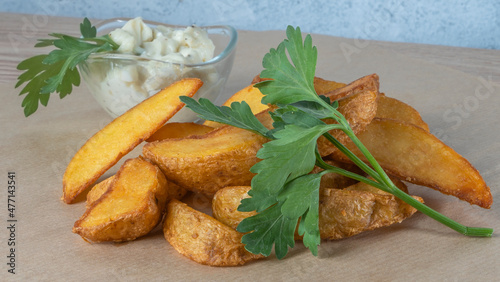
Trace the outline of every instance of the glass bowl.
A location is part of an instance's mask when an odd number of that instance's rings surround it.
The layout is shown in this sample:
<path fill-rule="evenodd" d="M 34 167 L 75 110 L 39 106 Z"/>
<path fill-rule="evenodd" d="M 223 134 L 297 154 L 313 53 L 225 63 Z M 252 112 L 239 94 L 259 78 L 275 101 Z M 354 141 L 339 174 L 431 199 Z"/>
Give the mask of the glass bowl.
<path fill-rule="evenodd" d="M 182 64 L 159 60 L 151 59 L 135 55 L 112 53 L 99 53 L 90 55 L 87 60 L 78 65 L 82 77 L 90 92 L 101 106 L 114 118 L 122 114 L 137 104 L 174 82 L 183 78 L 200 78 L 204 84 L 195 95 L 194 99 L 207 98 L 214 102 L 221 93 L 229 75 L 233 64 L 237 40 L 237 32 L 232 26 L 207 26 L 202 28 L 206 30 L 215 47 L 213 59 L 199 64 Z M 130 19 L 110 19 L 97 24 L 97 35 L 103 35 L 123 26 Z M 197 117 L 195 113 L 184 107 L 170 120 L 180 122 L 195 121 Z M 179 26 L 143 21 L 153 29 L 157 24 L 178 29 L 185 29 L 187 26 Z"/>

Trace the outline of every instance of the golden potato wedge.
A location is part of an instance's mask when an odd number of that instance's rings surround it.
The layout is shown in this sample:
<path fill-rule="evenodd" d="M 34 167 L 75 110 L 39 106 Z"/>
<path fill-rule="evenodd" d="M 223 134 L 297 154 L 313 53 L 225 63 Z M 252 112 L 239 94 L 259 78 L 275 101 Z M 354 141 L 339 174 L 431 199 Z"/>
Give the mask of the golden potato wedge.
<path fill-rule="evenodd" d="M 175 122 L 171 123 L 167 123 L 164 125 L 145 141 L 152 142 L 165 139 L 172 138 L 183 138 L 188 137 L 194 135 L 202 135 L 209 132 L 215 129 L 209 126 L 195 123 L 191 122 L 186 122 L 180 123 Z"/>
<path fill-rule="evenodd" d="M 143 155 L 159 166 L 169 180 L 191 191 L 212 195 L 221 188 L 228 186 L 249 185 L 254 174 L 248 170 L 258 161 L 256 153 L 268 139 L 250 131 L 230 126 L 223 126 L 202 136 L 194 136 L 182 139 L 167 139 L 146 144 L 143 148 Z"/>
<path fill-rule="evenodd" d="M 201 264 L 215 266 L 237 266 L 264 257 L 261 255 L 255 255 L 247 251 L 241 241 L 242 234 L 211 217 L 203 213 L 193 209 L 184 203 L 176 200 L 171 200 L 168 205 L 167 214 L 164 223 L 163 229 L 165 238 L 178 252 L 192 260 Z"/>
<path fill-rule="evenodd" d="M 394 196 L 364 183 L 360 182 L 343 189 L 334 189 L 328 188 L 320 189 L 319 220 L 319 225 L 320 235 L 322 239 L 340 239 L 352 236 L 360 233 L 366 231 L 400 222 L 414 214 L 417 210 L 405 203 Z M 235 229 L 241 221 L 246 218 L 257 214 L 254 212 L 240 212 L 236 210 L 239 205 L 241 200 L 248 197 L 247 193 L 251 187 L 248 186 L 244 187 L 227 187 L 222 189 L 217 192 L 212 202 L 213 215 L 219 221 Z M 407 187 L 400 181 L 394 180 L 397 185 L 405 192 Z M 416 199 L 423 202 L 421 198 L 417 196 L 412 196 Z M 295 239 L 302 239 L 297 234 Z"/>
<path fill-rule="evenodd" d="M 377 107 L 376 118 L 385 118 L 392 119 L 409 123 L 420 127 L 429 132 L 429 126 L 422 119 L 419 112 L 415 109 L 409 105 L 394 98 L 388 97 L 383 94 L 379 96 L 377 103 Z"/>
<path fill-rule="evenodd" d="M 114 120 L 94 135 L 82 146 L 69 163 L 63 177 L 63 202 L 72 203 L 79 194 L 91 185 L 123 156 L 129 152 L 140 143 L 149 137 L 164 124 L 178 111 L 185 105 L 179 100 L 179 96 L 193 96 L 202 85 L 202 81 L 198 79 L 184 79 L 173 84 L 147 99 Z"/>
<path fill-rule="evenodd" d="M 88 208 L 97 200 L 111 187 L 115 177 L 115 174 L 97 184 L 93 186 L 91 190 L 88 192 L 86 202 L 86 208 Z M 187 190 L 178 185 L 167 180 L 168 194 L 168 199 L 176 199 L 180 200 L 187 194 Z"/>
<path fill-rule="evenodd" d="M 346 238 L 367 231 L 401 222 L 415 213 L 417 210 L 390 194 L 383 194 L 383 191 L 377 192 L 373 192 L 362 190 L 358 190 L 354 187 L 349 189 L 320 189 L 319 222 L 320 238 L 332 240 Z M 417 196 L 412 196 L 416 199 L 423 202 L 421 198 Z"/>
<path fill-rule="evenodd" d="M 484 208 L 489 208 L 493 202 L 490 190 L 479 173 L 467 160 L 437 138 L 423 129 L 414 125 L 389 119 L 383 119 L 375 118 L 365 130 L 357 136 L 379 163 L 388 173 L 408 182 L 429 187 L 448 195 L 452 195 L 460 199 Z M 352 143 L 348 142 L 346 146 L 364 161 L 365 159 L 359 151 Z M 344 161 L 348 161 L 347 157 L 335 151 L 333 157 Z"/>
<path fill-rule="evenodd" d="M 226 187 L 217 191 L 213 198 L 212 203 L 212 213 L 213 217 L 231 228 L 235 229 L 242 220 L 246 218 L 257 214 L 255 211 L 251 212 L 241 212 L 237 210 L 237 209 L 240 204 L 241 200 L 250 197 L 247 193 L 251 188 L 250 186 L 229 186 L 231 187 Z"/>
<path fill-rule="evenodd" d="M 126 241 L 133 240 L 148 233 L 161 221 L 169 195 L 166 178 L 157 166 L 139 156 L 138 158 L 126 160 L 112 181 L 105 193 L 92 203 L 79 220 L 74 223 L 73 232 L 78 234 L 86 240 L 94 242 L 111 241 Z"/>

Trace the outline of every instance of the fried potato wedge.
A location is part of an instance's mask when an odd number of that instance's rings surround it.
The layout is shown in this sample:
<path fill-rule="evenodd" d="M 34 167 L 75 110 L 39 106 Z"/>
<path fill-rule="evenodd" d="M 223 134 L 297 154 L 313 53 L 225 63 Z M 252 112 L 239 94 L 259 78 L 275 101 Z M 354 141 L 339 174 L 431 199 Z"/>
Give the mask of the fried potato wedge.
<path fill-rule="evenodd" d="M 163 227 L 164 235 L 166 239 L 178 252 L 192 260 L 201 264 L 215 266 L 237 266 L 264 257 L 261 255 L 255 255 L 247 251 L 241 241 L 242 234 L 211 217 L 203 213 L 193 209 L 184 203 L 176 200 L 171 200 L 168 205 L 167 212 Z"/>
<path fill-rule="evenodd" d="M 242 220 L 246 218 L 258 214 L 254 211 L 252 212 L 241 212 L 237 210 L 237 209 L 240 204 L 242 199 L 251 197 L 246 193 L 252 188 L 249 186 L 230 186 L 219 190 L 214 196 L 212 202 L 212 211 L 213 217 L 231 228 L 235 229 Z"/>
<path fill-rule="evenodd" d="M 320 235 L 322 239 L 339 239 L 346 238 L 367 231 L 397 223 L 409 217 L 415 213 L 416 209 L 405 203 L 394 196 L 364 183 L 360 182 L 343 189 L 337 189 L 325 188 L 320 190 L 319 219 L 319 225 Z M 240 212 L 236 210 L 239 205 L 241 200 L 248 197 L 248 192 L 251 187 L 248 186 L 244 187 L 227 187 L 220 190 L 216 193 L 212 202 L 213 215 L 216 219 L 235 229 L 241 221 L 246 218 L 257 214 L 254 212 Z M 402 182 L 395 180 L 395 184 L 405 192 L 406 188 Z M 423 202 L 421 198 L 417 196 L 412 196 L 416 199 Z M 302 239 L 297 234 L 295 239 Z"/>
<path fill-rule="evenodd" d="M 383 119 L 375 118 L 365 130 L 357 136 L 379 163 L 388 173 L 408 182 L 429 187 L 448 195 L 452 195 L 460 199 L 484 208 L 489 208 L 493 201 L 490 189 L 479 173 L 467 160 L 437 138 L 423 129 L 414 125 L 389 119 Z M 348 142 L 346 146 L 364 161 L 365 159 L 359 151 L 352 143 Z M 344 155 L 335 152 L 333 157 L 345 161 L 349 161 Z"/>
<path fill-rule="evenodd" d="M 364 190 L 358 190 L 355 186 L 348 189 L 320 189 L 319 222 L 320 235 L 322 239 L 326 239 L 333 240 L 346 238 L 367 231 L 401 222 L 415 213 L 416 209 L 398 199 L 394 195 L 377 192 L 373 192 Z M 420 197 L 412 196 L 416 199 L 423 202 Z M 361 185 L 367 185 L 363 183 L 359 183 L 352 186 Z"/>
<path fill-rule="evenodd" d="M 378 99 L 377 103 L 377 107 L 376 118 L 385 118 L 392 119 L 409 123 L 420 127 L 429 132 L 429 126 L 423 121 L 421 116 L 419 112 L 415 109 L 409 105 L 405 103 L 394 98 L 388 97 L 385 95 L 381 94 Z"/>
<path fill-rule="evenodd" d="M 268 139 L 250 131 L 230 126 L 223 126 L 204 135 L 178 139 L 167 139 L 146 144 L 143 148 L 143 155 L 159 166 L 169 180 L 191 191 L 212 195 L 222 187 L 230 186 L 249 185 L 254 175 L 249 170 L 258 161 L 256 153 Z M 256 115 L 267 127 L 272 121 L 267 112 Z"/>
<path fill-rule="evenodd" d="M 69 163 L 63 177 L 63 201 L 71 204 L 79 194 L 91 185 L 123 156 L 144 140 L 148 138 L 185 105 L 179 100 L 179 96 L 193 96 L 202 85 L 202 81 L 198 79 L 184 79 L 173 84 L 147 99 L 114 120 L 94 135 L 82 146 Z"/>
<path fill-rule="evenodd" d="M 209 132 L 215 128 L 209 126 L 195 123 L 191 122 L 186 122 L 180 123 L 175 122 L 171 123 L 167 123 L 164 125 L 145 141 L 152 142 L 165 139 L 174 138 L 183 138 L 188 137 L 194 135 L 202 135 Z"/>
<path fill-rule="evenodd" d="M 161 221 L 169 195 L 167 181 L 165 177 L 158 167 L 141 157 L 125 160 L 125 162 L 111 181 L 110 186 L 98 199 L 91 203 L 81 218 L 74 223 L 73 231 L 86 240 L 94 242 L 111 241 L 130 241 L 147 234 Z"/>
<path fill-rule="evenodd" d="M 86 202 L 86 208 L 88 208 L 106 192 L 112 186 L 114 179 L 116 175 L 113 175 L 93 186 L 91 190 L 88 192 Z M 183 198 L 186 194 L 187 190 L 178 185 L 167 180 L 168 194 L 168 199 L 175 199 L 179 200 Z"/>

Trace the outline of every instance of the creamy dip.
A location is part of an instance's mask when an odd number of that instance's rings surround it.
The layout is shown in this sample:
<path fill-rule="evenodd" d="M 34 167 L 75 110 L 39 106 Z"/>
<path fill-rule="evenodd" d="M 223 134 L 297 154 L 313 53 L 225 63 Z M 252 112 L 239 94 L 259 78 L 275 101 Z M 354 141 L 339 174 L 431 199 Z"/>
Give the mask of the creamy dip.
<path fill-rule="evenodd" d="M 195 26 L 190 26 L 184 29 L 177 29 L 159 25 L 153 28 L 145 24 L 140 17 L 128 21 L 123 27 L 110 32 L 109 36 L 120 46 L 116 52 L 120 54 L 129 54 L 141 57 L 145 60 L 137 59 L 131 60 L 121 59 L 95 61 L 90 60 L 87 65 L 89 74 L 85 76 L 93 82 L 87 84 L 91 89 L 99 103 L 113 116 L 117 117 L 138 103 L 178 80 L 185 77 L 198 77 L 204 82 L 204 86 L 197 92 L 197 97 L 214 98 L 223 82 L 219 78 L 213 66 L 192 66 L 190 65 L 206 62 L 213 58 L 215 47 L 206 30 Z M 172 121 L 185 121 L 195 119 L 195 114 L 190 111 L 180 111 Z"/>

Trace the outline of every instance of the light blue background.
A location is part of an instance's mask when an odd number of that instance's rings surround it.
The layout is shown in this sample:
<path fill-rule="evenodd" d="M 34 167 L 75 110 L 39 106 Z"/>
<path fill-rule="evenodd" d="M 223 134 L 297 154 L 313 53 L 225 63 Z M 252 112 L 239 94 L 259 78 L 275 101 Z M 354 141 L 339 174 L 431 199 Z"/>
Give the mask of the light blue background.
<path fill-rule="evenodd" d="M 309 1 L 301 0 L 264 1 L 246 0 L 180 0 L 176 1 L 160 0 L 141 1 L 121 0 L 83 0 L 79 1 L 67 0 L 2 0 L 0 10 L 8 12 L 34 13 L 75 17 L 84 17 L 104 19 L 116 17 L 132 17 L 141 16 L 145 19 L 168 23 L 185 25 L 194 24 L 201 25 L 230 24 L 238 29 L 253 30 L 284 30 L 287 25 L 300 26 L 304 32 L 325 34 L 345 37 L 391 41 L 421 43 L 493 49 L 500 49 L 500 1 L 476 0 L 435 0 L 410 1 L 394 0 L 389 1 L 351 0 L 330 1 L 326 0 Z"/>

